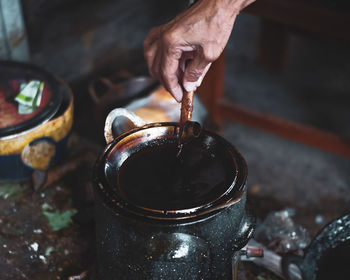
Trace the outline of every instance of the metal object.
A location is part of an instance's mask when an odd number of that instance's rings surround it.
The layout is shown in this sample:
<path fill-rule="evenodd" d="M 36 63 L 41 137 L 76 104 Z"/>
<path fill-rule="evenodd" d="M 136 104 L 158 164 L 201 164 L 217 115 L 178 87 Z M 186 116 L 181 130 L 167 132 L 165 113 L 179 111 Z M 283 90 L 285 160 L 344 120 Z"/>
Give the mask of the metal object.
<path fill-rule="evenodd" d="M 247 256 L 245 257 L 247 258 L 260 258 L 264 256 L 264 252 L 263 249 L 259 248 L 247 247 L 244 248 L 246 249 L 241 250 L 241 255 Z"/>
<path fill-rule="evenodd" d="M 320 231 L 307 248 L 304 253 L 304 258 L 296 255 L 290 254 L 285 255 L 282 260 L 282 267 L 285 278 L 289 280 L 294 280 L 290 267 L 296 266 L 300 272 L 303 280 L 317 280 L 317 272 L 320 268 L 320 262 L 325 254 L 331 250 L 350 242 L 350 213 L 336 219 L 327 225 Z M 348 279 L 349 275 L 344 271 L 333 271 L 333 274 L 341 274 L 342 279 Z M 346 260 L 350 260 L 350 252 L 348 251 L 345 255 L 339 256 Z M 349 271 L 348 263 L 342 269 Z M 329 267 L 330 270 L 334 269 L 333 267 Z M 332 271 L 327 271 L 331 273 Z"/>
<path fill-rule="evenodd" d="M 118 278 L 119 279 L 221 279 L 233 279 L 232 267 L 237 265 L 240 254 L 239 250 L 245 245 L 252 235 L 254 226 L 254 219 L 245 210 L 246 189 L 245 185 L 247 173 L 245 161 L 236 149 L 220 136 L 205 130 L 195 140 L 195 144 L 209 149 L 212 153 L 222 158 L 232 171 L 230 179 L 231 183 L 218 193 L 212 193 L 211 197 L 204 203 L 192 205 L 185 209 L 164 209 L 148 208 L 128 202 L 118 191 L 118 184 L 116 180 L 119 169 L 127 158 L 153 143 L 172 143 L 177 146 L 179 124 L 171 123 L 157 123 L 130 130 L 111 141 L 111 138 L 106 139 L 109 143 L 95 165 L 94 174 L 96 209 L 97 252 L 98 256 L 99 277 L 106 280 Z M 109 119 L 105 131 L 112 129 L 113 120 Z M 114 135 L 111 131 L 106 135 Z"/>
<path fill-rule="evenodd" d="M 245 262 L 252 262 L 258 266 L 262 267 L 272 272 L 283 279 L 286 279 L 284 274 L 282 270 L 282 264 L 281 266 L 282 257 L 271 250 L 267 248 L 262 244 L 258 242 L 254 239 L 250 239 L 247 244 L 243 249 L 243 254 L 241 254 L 241 260 Z M 302 280 L 300 270 L 295 266 L 291 266 L 290 271 L 291 279 L 296 280 Z M 254 250 L 258 250 L 256 255 Z M 264 253 L 261 256 L 261 250 Z M 251 253 L 254 252 L 254 254 Z"/>
<path fill-rule="evenodd" d="M 107 143 L 111 142 L 115 138 L 124 133 L 136 127 L 140 127 L 146 124 L 164 122 L 176 122 L 179 120 L 180 110 L 180 105 L 163 87 L 159 87 L 152 92 L 148 92 L 147 96 L 134 100 L 124 108 L 117 108 L 110 111 L 105 121 L 105 129 L 104 133 Z M 187 136 L 199 135 L 201 130 L 201 125 L 205 120 L 207 113 L 197 96 L 194 96 L 194 102 L 196 102 L 196 106 L 193 111 L 192 118 L 194 121 L 186 122 L 184 126 L 184 141 L 186 142 L 192 138 Z"/>
<path fill-rule="evenodd" d="M 140 98 L 144 97 L 159 86 L 158 82 L 151 78 L 146 76 L 140 76 L 132 78 L 120 83 L 113 83 L 110 79 L 104 78 L 100 78 L 92 82 L 89 87 L 89 93 L 96 106 L 96 111 L 97 117 L 105 119 L 106 115 L 113 109 L 117 107 L 124 107 L 132 101 Z"/>
<path fill-rule="evenodd" d="M 29 52 L 27 36 L 24 22 L 22 14 L 21 1 L 19 0 L 0 0 L 0 59 L 9 59 L 19 61 L 28 61 L 30 57 Z"/>

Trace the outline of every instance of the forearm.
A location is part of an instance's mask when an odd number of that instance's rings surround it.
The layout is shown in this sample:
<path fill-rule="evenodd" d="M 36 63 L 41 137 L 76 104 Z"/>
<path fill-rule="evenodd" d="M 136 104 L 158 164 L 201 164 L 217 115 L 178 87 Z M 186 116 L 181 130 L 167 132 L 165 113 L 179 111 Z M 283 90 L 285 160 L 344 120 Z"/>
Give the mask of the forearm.
<path fill-rule="evenodd" d="M 237 16 L 239 12 L 247 6 L 256 1 L 257 0 L 189 0 L 189 6 L 191 6 L 198 2 L 205 2 L 212 3 L 221 9 L 226 13 L 224 14 L 229 14 L 229 17 L 233 17 Z"/>

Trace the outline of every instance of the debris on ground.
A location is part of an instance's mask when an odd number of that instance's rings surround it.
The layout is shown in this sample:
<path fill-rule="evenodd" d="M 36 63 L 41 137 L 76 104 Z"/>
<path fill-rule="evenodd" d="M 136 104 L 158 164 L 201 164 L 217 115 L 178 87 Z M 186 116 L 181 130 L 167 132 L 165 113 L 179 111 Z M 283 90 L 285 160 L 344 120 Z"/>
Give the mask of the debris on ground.
<path fill-rule="evenodd" d="M 255 233 L 255 239 L 267 245 L 267 247 L 273 250 L 278 253 L 282 253 L 295 252 L 302 249 L 306 248 L 311 241 L 311 237 L 305 228 L 300 225 L 298 225 L 292 220 L 295 215 L 295 209 L 291 208 L 285 208 L 284 210 L 271 212 L 260 225 L 257 226 Z"/>
<path fill-rule="evenodd" d="M 58 210 L 52 211 L 54 210 L 52 206 L 45 202 L 42 206 L 42 211 L 43 215 L 47 217 L 49 224 L 53 231 L 58 231 L 69 226 L 69 225 L 73 223 L 72 218 L 73 215 L 77 213 L 77 209 L 69 209 L 61 212 Z"/>

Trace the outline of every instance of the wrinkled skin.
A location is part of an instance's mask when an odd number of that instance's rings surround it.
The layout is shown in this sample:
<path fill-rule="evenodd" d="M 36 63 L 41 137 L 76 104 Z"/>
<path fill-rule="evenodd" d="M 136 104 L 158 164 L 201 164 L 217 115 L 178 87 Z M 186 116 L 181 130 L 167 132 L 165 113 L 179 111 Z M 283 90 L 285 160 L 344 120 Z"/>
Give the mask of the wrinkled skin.
<path fill-rule="evenodd" d="M 183 89 L 189 92 L 195 90 L 201 83 L 211 64 L 220 56 L 226 45 L 230 35 L 236 18 L 241 9 L 242 9 L 255 0 L 198 0 L 194 5 L 165 24 L 151 29 L 143 44 L 145 57 L 147 62 L 150 75 L 159 80 L 164 87 L 171 93 L 178 102 L 182 101 Z"/>

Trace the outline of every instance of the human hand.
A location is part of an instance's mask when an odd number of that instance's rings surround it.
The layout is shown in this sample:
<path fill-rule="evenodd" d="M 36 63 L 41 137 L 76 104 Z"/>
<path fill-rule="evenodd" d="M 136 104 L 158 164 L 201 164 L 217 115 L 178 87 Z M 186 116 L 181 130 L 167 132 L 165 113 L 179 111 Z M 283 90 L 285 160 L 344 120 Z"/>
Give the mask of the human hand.
<path fill-rule="evenodd" d="M 226 45 L 232 30 L 235 19 L 241 10 L 255 0 L 199 0 L 190 8 L 177 16 L 169 22 L 163 25 L 151 29 L 143 44 L 145 57 L 147 62 L 150 75 L 159 80 L 164 87 L 171 93 L 178 102 L 182 101 L 183 89 L 189 92 L 197 89 L 200 85 L 212 62 L 219 57 Z"/>

